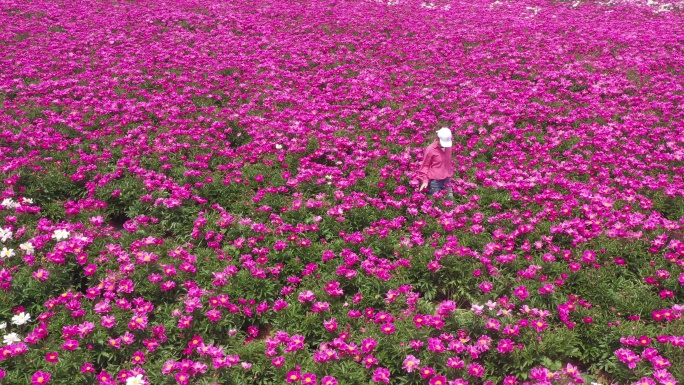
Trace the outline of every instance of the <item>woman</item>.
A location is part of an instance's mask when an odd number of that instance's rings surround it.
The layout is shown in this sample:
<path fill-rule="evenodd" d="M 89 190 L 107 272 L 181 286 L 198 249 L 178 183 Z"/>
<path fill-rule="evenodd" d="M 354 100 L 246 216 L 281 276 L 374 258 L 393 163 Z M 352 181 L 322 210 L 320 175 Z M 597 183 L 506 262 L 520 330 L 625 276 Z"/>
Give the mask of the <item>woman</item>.
<path fill-rule="evenodd" d="M 452 176 L 454 171 L 452 160 L 452 134 L 450 128 L 444 127 L 437 131 L 436 130 L 437 138 L 425 149 L 423 162 L 419 171 L 417 177 L 421 183 L 419 192 L 429 187 L 429 195 L 432 196 L 439 191 L 443 190 L 447 190 L 449 198 L 453 198 L 453 193 L 450 185 Z"/>

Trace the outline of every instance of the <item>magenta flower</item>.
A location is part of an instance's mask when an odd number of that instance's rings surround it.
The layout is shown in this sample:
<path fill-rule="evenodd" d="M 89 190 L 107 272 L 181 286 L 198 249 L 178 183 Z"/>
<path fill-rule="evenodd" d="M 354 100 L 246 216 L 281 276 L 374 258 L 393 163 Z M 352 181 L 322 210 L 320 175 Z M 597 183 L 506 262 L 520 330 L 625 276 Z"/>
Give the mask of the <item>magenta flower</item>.
<path fill-rule="evenodd" d="M 539 320 L 534 320 L 529 324 L 535 331 L 539 333 L 544 331 L 548 326 L 548 323 L 547 323 L 541 319 L 537 319 Z"/>
<path fill-rule="evenodd" d="M 326 376 L 321 379 L 321 385 L 338 385 L 338 382 L 336 378 L 331 376 Z"/>
<path fill-rule="evenodd" d="M 37 271 L 32 274 L 32 277 L 37 280 L 42 282 L 48 280 L 50 276 L 50 272 L 48 270 L 42 269 L 38 269 Z"/>
<path fill-rule="evenodd" d="M 45 358 L 46 362 L 53 363 L 54 363 L 58 362 L 59 358 L 59 354 L 56 352 L 48 352 L 47 354 L 46 352 Z"/>
<path fill-rule="evenodd" d="M 484 374 L 485 370 L 483 366 L 477 363 L 471 363 L 468 367 L 468 373 L 473 376 L 478 377 L 482 377 Z"/>
<path fill-rule="evenodd" d="M 51 374 L 47 372 L 39 371 L 35 373 L 34 373 L 31 378 L 31 385 L 44 385 L 49 383 L 50 382 Z"/>
<path fill-rule="evenodd" d="M 80 369 L 82 373 L 93 373 L 95 372 L 95 368 L 93 364 L 88 362 L 87 362 L 83 364 Z"/>
<path fill-rule="evenodd" d="M 503 381 L 503 385 L 516 385 L 519 383 L 516 377 L 514 376 L 506 376 Z"/>
<path fill-rule="evenodd" d="M 116 321 L 114 316 L 113 316 L 106 315 L 101 318 L 101 325 L 104 327 L 109 329 L 110 328 L 114 327 L 116 325 Z"/>
<path fill-rule="evenodd" d="M 189 383 L 190 378 L 191 378 L 189 374 L 185 372 L 178 372 L 180 373 L 176 373 L 174 377 L 176 381 L 179 385 L 188 385 Z"/>
<path fill-rule="evenodd" d="M 364 353 L 370 353 L 377 345 L 377 340 L 373 338 L 366 338 L 368 339 L 364 339 L 361 343 L 361 348 Z"/>
<path fill-rule="evenodd" d="M 311 385 L 316 385 L 317 383 L 317 377 L 315 374 L 311 373 L 306 373 L 302 374 L 301 382 L 302 384 Z"/>
<path fill-rule="evenodd" d="M 425 379 L 429 378 L 435 375 L 435 370 L 431 367 L 425 366 L 420 369 L 421 378 Z"/>
<path fill-rule="evenodd" d="M 465 364 L 463 360 L 458 357 L 453 356 L 455 357 L 449 357 L 446 362 L 446 366 L 453 369 L 458 369 L 463 368 Z"/>
<path fill-rule="evenodd" d="M 409 373 L 416 369 L 420 364 L 420 360 L 415 357 L 412 355 L 407 355 L 404 361 L 403 362 L 402 368 L 409 372 Z"/>
<path fill-rule="evenodd" d="M 192 322 L 193 318 L 192 316 L 184 316 L 180 318 L 178 322 L 178 328 L 181 329 L 185 329 L 189 328 Z"/>
<path fill-rule="evenodd" d="M 380 326 L 380 331 L 384 333 L 385 334 L 389 335 L 394 333 L 396 329 L 394 325 L 390 323 L 387 323 Z"/>
<path fill-rule="evenodd" d="M 288 372 L 285 379 L 286 383 L 293 383 L 300 382 L 302 378 L 302 376 L 299 371 L 294 370 Z"/>
<path fill-rule="evenodd" d="M 654 357 L 649 361 L 653 364 L 654 371 L 655 370 L 659 370 L 664 369 L 671 366 L 671 365 L 670 361 L 666 359 L 659 355 Z"/>
<path fill-rule="evenodd" d="M 515 344 L 512 340 L 508 339 L 503 339 L 501 340 L 500 340 L 497 347 L 497 351 L 500 353 L 505 354 L 511 352 L 515 349 Z"/>
<path fill-rule="evenodd" d="M 332 319 L 323 322 L 324 327 L 327 331 L 332 332 L 336 331 L 338 326 L 336 319 L 334 318 L 330 318 Z"/>
<path fill-rule="evenodd" d="M 491 318 L 486 322 L 485 326 L 486 328 L 491 329 L 498 331 L 501 327 L 501 325 L 499 321 L 493 318 Z"/>
<path fill-rule="evenodd" d="M 437 272 L 441 267 L 441 266 L 437 260 L 433 260 L 429 262 L 427 266 L 427 269 L 433 272 Z"/>
<path fill-rule="evenodd" d="M 315 302 L 311 309 L 312 311 L 317 313 L 326 311 L 330 311 L 330 306 L 328 302 Z"/>
<path fill-rule="evenodd" d="M 141 365 L 145 363 L 146 361 L 146 359 L 144 353 L 141 351 L 136 351 L 133 355 L 131 359 L 131 363 L 134 365 Z"/>
<path fill-rule="evenodd" d="M 284 357 L 280 356 L 273 358 L 271 362 L 274 367 L 282 367 L 285 361 Z"/>
<path fill-rule="evenodd" d="M 489 282 L 484 282 L 479 285 L 479 287 L 483 293 L 489 293 L 493 288 L 493 284 Z"/>
<path fill-rule="evenodd" d="M 634 383 L 634 385 L 657 385 L 656 381 L 648 377 L 642 377 L 641 379 Z"/>
<path fill-rule="evenodd" d="M 63 344 L 61 348 L 64 350 L 71 351 L 75 350 L 79 347 L 79 343 L 78 340 L 68 339 Z"/>
<path fill-rule="evenodd" d="M 447 385 L 447 380 L 445 376 L 438 375 L 430 379 L 429 384 L 430 385 Z"/>
<path fill-rule="evenodd" d="M 627 364 L 630 369 L 635 369 L 638 362 L 642 359 L 632 351 L 628 349 L 621 348 L 614 352 L 618 359 L 622 362 Z"/>
<path fill-rule="evenodd" d="M 373 372 L 372 379 L 375 383 L 383 382 L 388 384 L 390 381 L 390 373 L 388 369 L 382 367 L 379 367 Z"/>
<path fill-rule="evenodd" d="M 373 366 L 378 364 L 378 360 L 372 355 L 367 355 L 362 360 L 367 369 L 369 369 Z"/>

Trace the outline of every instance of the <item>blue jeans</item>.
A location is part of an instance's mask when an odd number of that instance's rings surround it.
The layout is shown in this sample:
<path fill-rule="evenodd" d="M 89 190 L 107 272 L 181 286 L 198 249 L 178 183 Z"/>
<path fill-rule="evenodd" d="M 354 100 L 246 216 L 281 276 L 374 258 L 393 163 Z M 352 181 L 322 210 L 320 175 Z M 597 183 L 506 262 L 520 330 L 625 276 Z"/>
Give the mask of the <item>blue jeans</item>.
<path fill-rule="evenodd" d="M 450 177 L 440 180 L 430 180 L 428 185 L 429 189 L 429 195 L 432 196 L 438 192 L 443 190 L 447 190 L 447 196 L 452 197 L 453 195 L 452 189 L 450 185 L 451 181 Z"/>

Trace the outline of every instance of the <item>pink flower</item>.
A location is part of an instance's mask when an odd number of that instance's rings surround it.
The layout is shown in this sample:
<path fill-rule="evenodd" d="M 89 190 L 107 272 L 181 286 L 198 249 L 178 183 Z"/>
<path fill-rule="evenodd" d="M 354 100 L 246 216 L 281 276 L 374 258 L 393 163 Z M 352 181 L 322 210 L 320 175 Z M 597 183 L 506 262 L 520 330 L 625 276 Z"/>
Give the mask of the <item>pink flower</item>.
<path fill-rule="evenodd" d="M 389 335 L 394 333 L 396 329 L 394 325 L 390 323 L 386 323 L 386 324 L 381 325 L 380 330 L 385 334 Z"/>
<path fill-rule="evenodd" d="M 323 322 L 324 327 L 327 331 L 332 332 L 334 332 L 336 329 L 337 331 L 338 326 L 337 322 L 335 318 L 330 318 L 332 319 Z"/>
<path fill-rule="evenodd" d="M 178 322 L 178 328 L 181 329 L 185 329 L 189 328 L 192 322 L 193 317 L 191 316 L 184 316 L 180 318 Z"/>
<path fill-rule="evenodd" d="M 385 383 L 389 383 L 390 381 L 390 373 L 388 369 L 382 367 L 378 367 L 373 373 L 372 380 L 376 383 L 382 382 Z"/>
<path fill-rule="evenodd" d="M 635 385 L 657 385 L 657 383 L 652 379 L 648 377 L 642 377 L 640 380 L 632 384 Z"/>
<path fill-rule="evenodd" d="M 282 367 L 285 361 L 284 357 L 280 356 L 278 356 L 271 360 L 273 366 L 276 367 Z"/>
<path fill-rule="evenodd" d="M 39 371 L 38 371 L 32 375 L 31 380 L 31 385 L 44 385 L 49 383 L 50 382 L 51 374 L 47 372 Z"/>
<path fill-rule="evenodd" d="M 75 350 L 79 347 L 79 343 L 77 340 L 69 339 L 67 340 L 66 340 L 62 346 L 63 351 L 64 350 L 71 351 Z"/>
<path fill-rule="evenodd" d="M 366 338 L 368 339 L 364 339 L 361 343 L 361 348 L 364 353 L 370 353 L 377 345 L 377 340 L 373 338 Z"/>
<path fill-rule="evenodd" d="M 93 373 L 95 372 L 95 368 L 93 364 L 88 362 L 87 362 L 82 365 L 80 370 L 81 370 L 82 373 Z"/>
<path fill-rule="evenodd" d="M 277 312 L 288 307 L 288 303 L 282 299 L 278 299 L 274 302 L 273 307 L 273 311 L 276 312 Z"/>
<path fill-rule="evenodd" d="M 483 366 L 477 363 L 473 363 L 468 366 L 468 373 L 473 376 L 477 377 L 481 377 L 484 375 L 484 371 L 485 371 Z"/>
<path fill-rule="evenodd" d="M 188 385 L 189 383 L 190 376 L 188 373 L 182 372 L 178 372 L 180 373 L 176 373 L 176 375 L 174 377 L 176 381 L 179 385 Z"/>
<path fill-rule="evenodd" d="M 406 371 L 410 373 L 411 372 L 419 365 L 420 365 L 420 360 L 415 357 L 415 356 L 411 355 L 407 355 L 404 361 L 403 360 L 403 364 L 402 368 L 406 370 Z"/>
<path fill-rule="evenodd" d="M 58 362 L 59 358 L 59 356 L 57 352 L 47 352 L 45 356 L 45 360 L 50 363 L 54 363 Z"/>
<path fill-rule="evenodd" d="M 518 381 L 515 376 L 506 376 L 503 381 L 503 385 L 517 385 L 518 383 Z"/>
<path fill-rule="evenodd" d="M 500 329 L 501 325 L 499 321 L 493 318 L 490 318 L 485 325 L 486 328 L 491 329 L 498 331 Z"/>
<path fill-rule="evenodd" d="M 110 328 L 114 327 L 116 325 L 116 321 L 114 316 L 113 316 L 106 315 L 101 318 L 101 325 L 104 327 L 109 329 Z"/>
<path fill-rule="evenodd" d="M 38 269 L 37 271 L 32 274 L 32 277 L 42 282 L 48 280 L 50 275 L 50 272 L 44 269 Z"/>
<path fill-rule="evenodd" d="M 430 378 L 430 377 L 434 376 L 435 372 L 433 368 L 426 366 L 425 366 L 420 369 L 420 371 L 421 377 L 424 379 Z"/>
<path fill-rule="evenodd" d="M 311 373 L 304 373 L 302 376 L 301 382 L 302 384 L 311 385 L 316 385 L 317 383 L 317 378 L 315 374 Z"/>
<path fill-rule="evenodd" d="M 545 330 L 548 326 L 548 324 L 544 321 L 541 319 L 537 319 L 539 320 L 533 320 L 529 325 L 539 333 Z"/>
<path fill-rule="evenodd" d="M 508 339 L 503 339 L 499 341 L 497 348 L 498 352 L 503 354 L 511 352 L 515 349 L 515 344 L 512 340 Z"/>
<path fill-rule="evenodd" d="M 514 291 L 514 295 L 515 295 L 522 301 L 523 301 L 530 296 L 530 295 L 526 287 L 524 286 L 518 286 Z"/>
<path fill-rule="evenodd" d="M 449 357 L 446 362 L 446 366 L 453 369 L 459 369 L 464 367 L 464 361 L 458 357 L 453 356 L 455 357 Z"/>
<path fill-rule="evenodd" d="M 294 371 L 289 371 L 286 375 L 286 380 L 285 378 L 286 383 L 293 383 L 300 382 L 302 378 L 302 377 L 299 371 L 293 370 Z"/>
<path fill-rule="evenodd" d="M 132 364 L 135 365 L 141 365 L 145 363 L 146 361 L 144 353 L 141 351 L 136 351 L 133 355 L 131 361 Z"/>
<path fill-rule="evenodd" d="M 372 355 L 367 355 L 362 360 L 367 369 L 369 369 L 373 366 L 378 364 L 378 360 Z"/>
<path fill-rule="evenodd" d="M 220 311 L 216 309 L 212 309 L 208 311 L 207 310 L 206 315 L 209 321 L 214 323 L 219 321 L 220 320 L 222 315 L 221 311 Z"/>
<path fill-rule="evenodd" d="M 493 284 L 485 281 L 479 285 L 479 287 L 483 293 L 489 293 L 493 288 Z"/>
<path fill-rule="evenodd" d="M 618 359 L 622 362 L 627 364 L 630 369 L 635 369 L 638 362 L 641 361 L 641 357 L 640 357 L 632 351 L 628 349 L 621 348 L 614 352 Z"/>
<path fill-rule="evenodd" d="M 330 306 L 328 302 L 315 302 L 311 309 L 312 311 L 317 313 L 326 311 L 330 311 Z"/>

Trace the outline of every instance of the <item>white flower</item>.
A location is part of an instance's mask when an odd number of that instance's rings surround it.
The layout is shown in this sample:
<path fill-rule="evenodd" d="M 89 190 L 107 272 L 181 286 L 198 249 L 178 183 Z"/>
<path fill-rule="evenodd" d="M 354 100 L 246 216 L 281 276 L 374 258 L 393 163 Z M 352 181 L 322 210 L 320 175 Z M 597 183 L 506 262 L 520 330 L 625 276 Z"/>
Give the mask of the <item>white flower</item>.
<path fill-rule="evenodd" d="M 275 148 L 279 150 L 283 148 L 284 147 L 280 144 L 275 144 Z"/>
<path fill-rule="evenodd" d="M 23 201 L 28 204 L 32 204 L 34 202 L 33 199 L 29 198 L 23 198 Z"/>
<path fill-rule="evenodd" d="M 0 241 L 4 242 L 8 239 L 12 239 L 12 235 L 13 235 L 12 231 L 8 229 L 0 228 Z"/>
<path fill-rule="evenodd" d="M 15 202 L 10 198 L 5 198 L 0 204 L 0 205 L 4 206 L 8 208 L 16 208 L 20 206 L 21 205 L 17 202 Z"/>
<path fill-rule="evenodd" d="M 8 258 L 14 256 L 15 254 L 14 250 L 12 249 L 7 249 L 6 247 L 2 247 L 4 248 L 0 251 L 0 259 Z"/>
<path fill-rule="evenodd" d="M 0 324 L 0 330 L 2 330 L 6 329 L 7 325 L 7 323 L 5 322 L 1 323 Z"/>
<path fill-rule="evenodd" d="M 67 239 L 69 236 L 70 235 L 68 231 L 67 230 L 59 229 L 60 230 L 55 230 L 52 236 L 52 238 L 58 241 L 60 240 Z"/>
<path fill-rule="evenodd" d="M 12 324 L 18 325 L 18 326 L 26 324 L 31 318 L 30 314 L 23 312 L 20 313 L 20 314 L 13 316 L 11 320 Z"/>
<path fill-rule="evenodd" d="M 3 342 L 5 345 L 9 345 L 14 343 L 16 342 L 20 342 L 21 340 L 18 335 L 17 333 L 9 333 L 3 337 Z"/>
<path fill-rule="evenodd" d="M 126 385 L 144 385 L 145 383 L 143 379 L 143 375 L 141 374 L 139 374 L 134 377 L 130 377 L 126 379 Z"/>
<path fill-rule="evenodd" d="M 31 242 L 26 242 L 19 245 L 19 248 L 23 251 L 28 255 L 32 255 L 33 254 L 35 249 Z"/>

